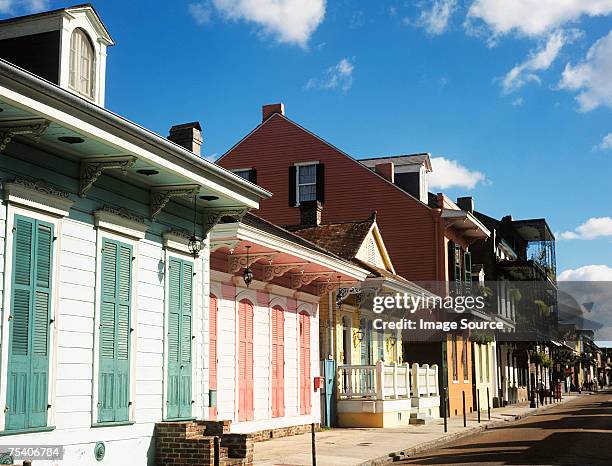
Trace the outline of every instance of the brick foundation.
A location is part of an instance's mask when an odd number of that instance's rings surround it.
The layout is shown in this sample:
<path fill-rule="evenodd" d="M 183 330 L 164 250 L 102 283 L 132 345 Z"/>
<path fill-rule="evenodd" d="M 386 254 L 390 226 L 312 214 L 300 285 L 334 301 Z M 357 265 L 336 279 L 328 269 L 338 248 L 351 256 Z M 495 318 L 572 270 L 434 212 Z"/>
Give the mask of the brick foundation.
<path fill-rule="evenodd" d="M 231 421 L 187 421 L 183 422 L 165 422 L 156 424 L 155 431 L 156 466 L 184 466 L 189 465 L 214 466 L 215 444 L 215 438 L 219 438 L 219 466 L 251 466 L 253 462 L 253 447 L 254 443 L 276 438 L 297 435 L 310 432 L 311 428 L 310 424 L 263 430 L 246 434 L 230 433 Z M 320 426 L 316 423 L 315 427 L 318 431 Z"/>

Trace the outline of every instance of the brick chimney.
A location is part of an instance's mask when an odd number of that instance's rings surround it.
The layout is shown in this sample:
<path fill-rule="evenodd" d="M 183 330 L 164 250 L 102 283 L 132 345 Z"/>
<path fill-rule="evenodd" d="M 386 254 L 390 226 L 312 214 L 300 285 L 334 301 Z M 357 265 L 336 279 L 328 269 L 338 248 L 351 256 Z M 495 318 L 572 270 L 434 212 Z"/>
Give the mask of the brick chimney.
<path fill-rule="evenodd" d="M 200 122 L 192 122 L 173 126 L 172 125 L 168 139 L 184 147 L 200 157 L 201 154 L 201 146 L 203 141 L 202 136 Z"/>
<path fill-rule="evenodd" d="M 375 172 L 382 176 L 386 179 L 392 183 L 394 183 L 395 179 L 395 175 L 394 164 L 393 162 L 386 162 L 375 165 Z"/>
<path fill-rule="evenodd" d="M 284 116 L 285 114 L 284 107 L 284 103 L 277 103 L 275 104 L 268 104 L 262 106 L 262 122 L 266 121 L 268 118 L 277 113 Z"/>
<path fill-rule="evenodd" d="M 320 226 L 322 219 L 322 204 L 316 200 L 310 201 L 302 201 L 299 206 L 300 212 L 300 225 L 304 227 L 311 227 Z"/>
<path fill-rule="evenodd" d="M 469 196 L 465 197 L 461 197 L 457 198 L 457 204 L 461 210 L 463 210 L 472 213 L 474 212 L 474 202 L 473 197 Z"/>

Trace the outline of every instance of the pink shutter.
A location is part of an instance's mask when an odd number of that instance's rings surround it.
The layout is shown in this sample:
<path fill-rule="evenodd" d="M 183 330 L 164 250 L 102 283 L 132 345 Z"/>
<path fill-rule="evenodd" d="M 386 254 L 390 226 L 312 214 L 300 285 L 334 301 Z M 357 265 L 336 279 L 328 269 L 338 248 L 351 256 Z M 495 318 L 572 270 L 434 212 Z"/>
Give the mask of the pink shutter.
<path fill-rule="evenodd" d="M 209 315 L 210 319 L 209 328 L 209 339 L 210 343 L 209 348 L 209 386 L 210 390 L 217 390 L 217 365 L 218 361 L 217 350 L 218 314 L 217 299 L 214 295 L 210 295 L 210 311 Z M 211 407 L 209 411 L 210 419 L 215 420 L 217 416 L 217 407 Z"/>
<path fill-rule="evenodd" d="M 305 312 L 301 312 L 299 316 L 300 338 L 300 402 L 300 414 L 310 414 L 311 411 L 310 376 L 310 316 Z"/>
<path fill-rule="evenodd" d="M 276 305 L 272 310 L 272 413 L 273 417 L 280 417 L 284 416 L 284 310 Z"/>
<path fill-rule="evenodd" d="M 239 304 L 239 349 L 238 354 L 239 398 L 238 411 L 239 421 L 253 420 L 253 306 L 248 300 L 242 300 Z"/>

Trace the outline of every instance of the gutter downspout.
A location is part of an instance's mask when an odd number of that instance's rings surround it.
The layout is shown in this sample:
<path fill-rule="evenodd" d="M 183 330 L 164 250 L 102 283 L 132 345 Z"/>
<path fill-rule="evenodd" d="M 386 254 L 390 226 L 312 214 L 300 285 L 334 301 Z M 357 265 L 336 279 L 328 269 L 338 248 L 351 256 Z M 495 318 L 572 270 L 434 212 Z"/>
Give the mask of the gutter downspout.
<path fill-rule="evenodd" d="M 328 357 L 334 358 L 335 353 L 334 348 L 334 337 L 333 339 L 334 334 L 332 326 L 333 326 L 333 318 L 332 314 L 334 309 L 332 303 L 333 294 L 330 290 L 328 293 L 328 328 L 329 348 L 329 352 Z"/>

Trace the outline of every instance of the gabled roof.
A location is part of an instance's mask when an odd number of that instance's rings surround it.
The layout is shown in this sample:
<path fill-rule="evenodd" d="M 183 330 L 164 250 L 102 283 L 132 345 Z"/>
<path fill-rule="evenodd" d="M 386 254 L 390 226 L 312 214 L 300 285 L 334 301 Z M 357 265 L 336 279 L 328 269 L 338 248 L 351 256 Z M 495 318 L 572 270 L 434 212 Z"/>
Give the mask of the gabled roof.
<path fill-rule="evenodd" d="M 88 10 L 91 14 L 89 15 L 106 40 L 108 41 L 108 45 L 115 45 L 115 43 L 94 7 L 91 3 L 84 3 L 67 7 L 25 15 L 0 20 L 0 25 L 20 22 L 34 20 L 41 18 L 65 13 L 69 14 L 76 10 Z"/>
<path fill-rule="evenodd" d="M 369 233 L 376 220 L 375 212 L 367 220 L 360 221 L 322 224 L 318 226 L 310 227 L 305 227 L 298 225 L 286 226 L 287 229 L 292 231 L 297 235 L 321 247 L 346 260 L 353 260 L 356 256 L 359 250 Z"/>
<path fill-rule="evenodd" d="M 370 173 L 400 192 L 405 196 L 413 200 L 419 205 L 428 209 L 432 209 L 430 206 L 398 186 L 393 183 L 363 164 L 361 160 L 358 160 L 334 145 L 286 116 L 286 115 L 278 113 L 273 113 L 261 123 L 230 148 L 214 162 L 219 164 L 224 157 L 230 153 L 263 127 L 274 118 L 281 118 L 292 125 L 328 146 L 339 154 Z"/>

